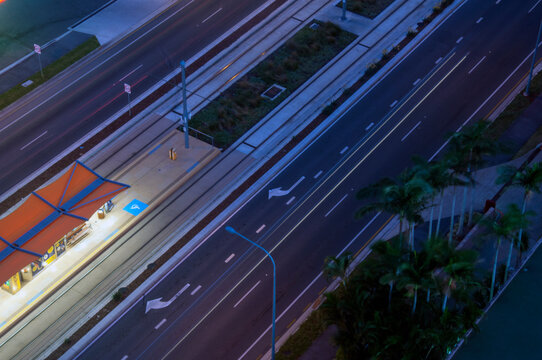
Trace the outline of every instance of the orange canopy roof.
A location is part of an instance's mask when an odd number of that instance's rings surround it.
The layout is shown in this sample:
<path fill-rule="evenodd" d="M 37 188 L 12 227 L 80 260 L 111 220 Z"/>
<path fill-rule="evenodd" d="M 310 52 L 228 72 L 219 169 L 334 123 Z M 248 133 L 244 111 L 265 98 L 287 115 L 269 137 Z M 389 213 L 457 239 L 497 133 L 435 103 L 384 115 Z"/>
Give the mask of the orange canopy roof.
<path fill-rule="evenodd" d="M 105 203 L 129 186 L 103 178 L 81 163 L 76 161 L 65 173 L 52 183 L 34 192 L 14 211 L 0 220 L 0 284 L 6 282 L 12 275 L 40 257 L 52 246 L 66 234 L 85 221 Z"/>

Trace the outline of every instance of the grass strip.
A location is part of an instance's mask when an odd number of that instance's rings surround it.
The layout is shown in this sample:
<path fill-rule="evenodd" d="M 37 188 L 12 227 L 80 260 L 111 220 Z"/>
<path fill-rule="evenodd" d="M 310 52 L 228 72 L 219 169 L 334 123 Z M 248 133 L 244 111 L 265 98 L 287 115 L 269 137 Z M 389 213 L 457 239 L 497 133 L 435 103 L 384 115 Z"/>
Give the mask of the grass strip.
<path fill-rule="evenodd" d="M 292 336 L 281 346 L 279 351 L 276 355 L 276 360 L 295 360 L 302 356 L 307 351 L 314 341 L 316 339 L 326 330 L 327 326 L 324 321 L 323 316 L 323 312 L 321 309 L 317 309 L 307 318 L 296 332 L 297 336 Z"/>
<path fill-rule="evenodd" d="M 354 13 L 373 19 L 377 16 L 391 4 L 396 0 L 346 0 L 347 10 Z M 342 1 L 339 1 L 337 6 L 342 7 Z"/>
<path fill-rule="evenodd" d="M 203 109 L 195 114 L 191 121 L 191 126 L 214 137 L 216 146 L 225 148 L 233 143 L 254 125 L 262 119 L 278 105 L 352 42 L 357 36 L 341 29 L 333 23 L 327 23 L 313 22 L 319 24 L 316 29 L 305 27 L 299 31 L 283 45 L 221 94 Z M 286 88 L 279 96 L 272 100 L 259 96 L 274 84 Z"/>
<path fill-rule="evenodd" d="M 39 71 L 27 79 L 32 81 L 31 85 L 24 87 L 20 84 L 1 94 L 0 95 L 0 110 L 11 104 L 37 87 L 50 79 L 80 59 L 92 51 L 100 46 L 100 45 L 95 36 L 93 36 L 66 54 L 47 66 L 43 68 L 43 78 Z"/>

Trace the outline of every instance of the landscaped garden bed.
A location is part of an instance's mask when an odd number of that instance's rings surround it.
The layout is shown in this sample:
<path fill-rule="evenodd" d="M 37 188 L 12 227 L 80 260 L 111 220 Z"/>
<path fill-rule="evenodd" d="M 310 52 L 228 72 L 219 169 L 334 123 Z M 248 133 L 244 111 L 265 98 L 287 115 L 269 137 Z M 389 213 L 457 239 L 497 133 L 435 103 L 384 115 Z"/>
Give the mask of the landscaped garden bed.
<path fill-rule="evenodd" d="M 208 134 L 214 137 L 216 146 L 225 147 L 230 145 L 270 112 L 286 98 L 352 42 L 357 37 L 331 23 L 323 23 L 315 22 L 318 26 L 306 26 L 298 32 L 282 46 L 235 83 L 194 116 L 191 121 L 191 127 Z M 270 96 L 261 96 L 276 84 L 282 90 L 276 97 Z M 268 92 L 275 93 L 274 89 Z"/>
<path fill-rule="evenodd" d="M 354 13 L 373 19 L 377 16 L 391 4 L 396 0 L 346 0 L 347 10 Z M 342 7 L 342 0 L 336 5 Z"/>

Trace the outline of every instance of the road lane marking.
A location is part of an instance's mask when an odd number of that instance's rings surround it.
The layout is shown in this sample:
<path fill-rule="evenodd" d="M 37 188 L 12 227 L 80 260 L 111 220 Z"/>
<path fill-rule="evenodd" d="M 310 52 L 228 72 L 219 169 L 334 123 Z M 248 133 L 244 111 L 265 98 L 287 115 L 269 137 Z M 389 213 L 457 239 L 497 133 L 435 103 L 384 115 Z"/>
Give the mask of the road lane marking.
<path fill-rule="evenodd" d="M 202 286 L 200 285 L 199 285 L 189 294 L 193 296 L 195 294 L 200 290 Z"/>
<path fill-rule="evenodd" d="M 203 19 L 202 24 L 209 20 L 211 18 L 223 9 L 221 8 L 220 8 L 217 10 L 204 20 Z"/>
<path fill-rule="evenodd" d="M 460 38 L 456 40 L 456 44 L 458 44 L 463 40 L 463 36 L 460 37 Z"/>
<path fill-rule="evenodd" d="M 479 24 L 483 19 L 483 17 L 480 17 L 476 22 L 476 24 Z"/>
<path fill-rule="evenodd" d="M 264 224 L 260 226 L 256 232 L 258 234 L 267 226 Z"/>
<path fill-rule="evenodd" d="M 534 9 L 534 8 L 538 6 L 542 0 L 538 0 L 534 5 L 528 12 L 529 13 L 531 13 Z"/>
<path fill-rule="evenodd" d="M 419 77 L 417 80 L 413 82 L 413 86 L 416 86 L 421 80 Z"/>
<path fill-rule="evenodd" d="M 19 149 L 21 150 L 21 151 L 25 149 L 25 148 L 29 146 L 43 136 L 47 133 L 47 130 L 45 131 L 34 139 Z"/>
<path fill-rule="evenodd" d="M 240 303 L 261 283 L 261 280 L 260 280 L 249 290 L 248 291 L 233 307 L 236 308 L 239 304 Z"/>
<path fill-rule="evenodd" d="M 125 360 L 128 359 L 128 355 L 124 355 L 126 356 L 123 356 L 121 360 Z"/>
<path fill-rule="evenodd" d="M 501 1 L 502 0 L 496 0 L 496 4 L 499 4 Z"/>
<path fill-rule="evenodd" d="M 444 58 L 440 57 L 435 61 L 435 64 L 439 64 L 442 60 Z"/>
<path fill-rule="evenodd" d="M 389 107 L 392 108 L 396 105 L 398 101 L 396 99 L 392 104 L 391 103 Z"/>
<path fill-rule="evenodd" d="M 163 319 L 153 328 L 156 330 L 158 330 L 166 321 L 165 317 L 164 319 Z"/>
<path fill-rule="evenodd" d="M 470 74 L 483 62 L 486 58 L 486 56 L 483 56 L 480 61 L 477 62 L 474 66 L 468 73 L 469 74 Z"/>
<path fill-rule="evenodd" d="M 421 123 L 421 121 L 419 121 L 401 140 L 402 143 Z"/>
<path fill-rule="evenodd" d="M 347 196 L 347 194 L 346 194 L 325 214 L 325 218 L 326 217 L 341 203 Z"/>
<path fill-rule="evenodd" d="M 131 71 L 123 77 L 116 82 L 115 84 L 117 84 L 121 82 L 126 78 L 132 74 L 143 66 L 143 64 L 140 64 L 139 66 Z"/>
<path fill-rule="evenodd" d="M 225 261 L 225 263 L 227 263 L 233 259 L 235 255 L 233 252 Z"/>
<path fill-rule="evenodd" d="M 317 179 L 323 172 L 321 169 L 319 172 L 314 175 L 314 179 Z"/>
<path fill-rule="evenodd" d="M 347 146 L 343 148 L 340 152 L 341 155 L 345 153 L 348 149 L 350 147 Z"/>
<path fill-rule="evenodd" d="M 294 201 L 295 197 L 296 196 L 292 196 L 286 203 L 286 205 L 289 205 Z"/>
<path fill-rule="evenodd" d="M 196 0 L 191 0 L 180 8 L 168 16 L 162 21 L 158 23 L 148 30 L 139 36 L 131 42 L 114 53 L 92 68 L 87 72 L 68 84 L 50 97 L 46 99 L 11 122 L 0 129 L 0 133 L 13 125 L 37 109 L 50 100 L 75 84 L 85 77 L 89 75 L 93 72 L 112 59 L 130 47 L 136 42 L 138 41 L 170 19 L 175 16 L 195 1 Z"/>

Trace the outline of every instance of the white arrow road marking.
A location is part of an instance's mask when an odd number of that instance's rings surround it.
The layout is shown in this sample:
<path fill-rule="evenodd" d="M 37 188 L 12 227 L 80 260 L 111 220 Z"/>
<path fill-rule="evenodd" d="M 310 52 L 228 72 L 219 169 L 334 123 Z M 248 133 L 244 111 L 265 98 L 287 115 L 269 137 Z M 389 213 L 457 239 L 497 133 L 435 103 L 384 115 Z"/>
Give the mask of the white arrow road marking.
<path fill-rule="evenodd" d="M 298 185 L 306 178 L 303 175 L 298 181 L 287 190 L 282 190 L 282 187 L 271 189 L 269 190 L 268 199 L 270 199 L 273 197 L 283 196 L 288 194 Z"/>
<path fill-rule="evenodd" d="M 159 309 L 164 308 L 168 306 L 190 286 L 190 284 L 186 284 L 183 288 L 168 301 L 166 302 L 161 301 L 162 297 L 155 299 L 147 301 L 145 314 L 146 313 L 147 313 L 152 309 Z"/>

